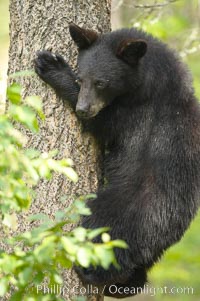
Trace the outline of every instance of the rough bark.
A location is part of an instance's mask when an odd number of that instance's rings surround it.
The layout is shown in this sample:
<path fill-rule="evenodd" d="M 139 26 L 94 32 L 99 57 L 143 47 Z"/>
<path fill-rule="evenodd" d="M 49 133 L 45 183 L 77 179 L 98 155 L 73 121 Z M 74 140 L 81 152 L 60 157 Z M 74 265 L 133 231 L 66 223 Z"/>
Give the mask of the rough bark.
<path fill-rule="evenodd" d="M 36 76 L 31 78 L 22 79 L 25 95 L 39 95 L 43 98 L 44 110 L 47 119 L 41 126 L 40 134 L 38 136 L 27 133 L 28 137 L 27 147 L 33 147 L 38 149 L 43 152 L 57 149 L 59 152 L 58 158 L 67 157 L 72 158 L 75 164 L 75 169 L 79 176 L 79 180 L 76 185 L 67 180 L 62 176 L 55 175 L 50 182 L 42 181 L 36 190 L 37 196 L 32 205 L 29 214 L 34 214 L 40 212 L 46 213 L 51 216 L 58 209 L 66 208 L 72 201 L 75 195 L 85 194 L 96 191 L 99 176 L 98 155 L 98 150 L 92 137 L 87 134 L 82 134 L 79 123 L 71 109 L 59 99 L 57 99 L 55 93 L 40 80 Z M 29 0 L 25 1 L 17 0 L 10 0 L 10 15 L 11 19 L 10 28 L 9 71 L 11 73 L 21 70 L 33 69 L 32 62 L 35 56 L 36 51 L 44 49 L 59 53 L 63 55 L 75 66 L 76 56 L 76 50 L 74 45 L 69 36 L 68 27 L 68 23 L 71 22 L 101 31 L 110 31 L 110 0 L 103 0 L 99 1 L 91 0 Z M 66 287 L 72 287 L 79 282 L 73 270 L 65 273 L 65 283 Z M 23 220 L 18 227 L 20 232 L 28 230 L 28 226 Z M 63 195 L 68 195 L 67 199 L 63 204 L 60 200 Z M 101 300 L 102 296 L 93 297 L 89 300 Z M 65 295 L 66 300 L 72 296 Z"/>

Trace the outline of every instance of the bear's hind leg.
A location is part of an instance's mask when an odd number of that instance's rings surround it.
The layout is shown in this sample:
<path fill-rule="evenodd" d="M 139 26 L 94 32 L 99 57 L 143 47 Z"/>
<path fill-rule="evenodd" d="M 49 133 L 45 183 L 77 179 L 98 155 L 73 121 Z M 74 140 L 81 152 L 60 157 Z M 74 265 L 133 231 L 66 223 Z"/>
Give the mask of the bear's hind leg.
<path fill-rule="evenodd" d="M 123 283 L 116 283 L 111 285 L 107 285 L 104 290 L 104 295 L 109 297 L 118 298 L 124 298 L 136 295 L 142 292 L 144 286 L 147 281 L 147 273 L 145 268 L 139 268 L 135 270 L 134 270 L 130 277 Z"/>

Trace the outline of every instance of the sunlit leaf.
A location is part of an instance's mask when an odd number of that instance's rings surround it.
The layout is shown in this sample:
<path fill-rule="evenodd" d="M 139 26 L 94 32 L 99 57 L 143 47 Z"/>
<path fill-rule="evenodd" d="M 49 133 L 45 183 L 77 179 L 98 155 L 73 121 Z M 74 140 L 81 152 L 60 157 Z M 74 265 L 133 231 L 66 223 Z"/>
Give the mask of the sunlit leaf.
<path fill-rule="evenodd" d="M 22 71 L 18 71 L 9 75 L 9 78 L 23 77 L 26 76 L 36 76 L 36 73 L 32 70 L 24 70 Z"/>
<path fill-rule="evenodd" d="M 71 239 L 67 237 L 62 237 L 61 240 L 61 242 L 65 250 L 70 254 L 75 255 L 77 251 L 78 247 L 77 245 L 73 243 Z"/>
<path fill-rule="evenodd" d="M 7 291 L 8 289 L 9 284 L 9 280 L 8 279 L 4 277 L 5 278 L 0 279 L 0 296 L 3 297 Z"/>
<path fill-rule="evenodd" d="M 20 106 L 13 104 L 9 106 L 9 113 L 14 120 L 20 122 L 26 126 L 29 129 L 34 132 L 38 132 L 39 128 L 37 119 L 32 109 L 26 106 Z"/>
<path fill-rule="evenodd" d="M 11 229 L 16 230 L 18 224 L 17 223 L 17 217 L 15 213 L 11 213 L 13 214 L 5 214 L 2 223 L 3 221 L 3 224 L 10 228 L 13 228 Z"/>
<path fill-rule="evenodd" d="M 93 239 L 104 232 L 110 231 L 109 230 L 109 228 L 108 227 L 104 227 L 102 228 L 98 228 L 90 231 L 87 236 L 89 237 L 87 238 L 91 240 Z"/>
<path fill-rule="evenodd" d="M 21 95 L 22 89 L 20 85 L 16 83 L 15 83 L 11 84 L 11 85 L 7 87 L 7 96 L 11 103 L 15 104 L 19 104 L 21 101 L 22 100 Z"/>
<path fill-rule="evenodd" d="M 78 249 L 77 256 L 77 260 L 81 266 L 85 267 L 89 267 L 92 255 L 91 249 L 85 247 L 81 247 Z"/>
<path fill-rule="evenodd" d="M 81 227 L 76 227 L 78 228 L 75 228 L 72 232 L 78 241 L 82 242 L 85 241 L 87 234 L 87 230 Z"/>

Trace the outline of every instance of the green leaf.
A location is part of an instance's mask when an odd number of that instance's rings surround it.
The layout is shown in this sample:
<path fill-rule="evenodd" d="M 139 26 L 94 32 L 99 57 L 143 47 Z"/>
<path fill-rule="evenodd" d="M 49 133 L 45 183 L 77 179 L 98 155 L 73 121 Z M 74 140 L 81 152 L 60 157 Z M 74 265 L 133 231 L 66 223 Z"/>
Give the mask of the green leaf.
<path fill-rule="evenodd" d="M 23 291 L 20 290 L 16 292 L 11 296 L 12 297 L 8 300 L 11 301 L 16 301 L 23 300 Z"/>
<path fill-rule="evenodd" d="M 112 247 L 117 247 L 125 249 L 129 247 L 128 246 L 126 242 L 122 240 L 115 240 L 110 242 Z"/>
<path fill-rule="evenodd" d="M 10 105 L 8 112 L 14 120 L 19 122 L 23 124 L 29 129 L 34 132 L 38 132 L 39 128 L 37 119 L 35 114 L 32 109 L 26 106 L 19 106 L 14 104 Z"/>
<path fill-rule="evenodd" d="M 12 228 L 14 231 L 17 227 L 17 217 L 15 213 L 11 214 L 5 214 L 3 220 L 3 224 L 10 228 Z"/>
<path fill-rule="evenodd" d="M 55 221 L 58 222 L 62 220 L 63 220 L 63 219 L 66 215 L 65 211 L 64 211 L 59 210 L 55 212 Z"/>
<path fill-rule="evenodd" d="M 27 158 L 23 158 L 22 162 L 24 165 L 24 169 L 26 169 L 29 175 L 34 181 L 36 184 L 39 180 L 39 176 L 37 171 L 31 163 Z"/>
<path fill-rule="evenodd" d="M 78 228 L 75 228 L 72 232 L 77 240 L 80 242 L 84 242 L 86 238 L 87 232 L 87 230 L 81 227 L 76 227 Z"/>
<path fill-rule="evenodd" d="M 59 263 L 63 268 L 70 269 L 72 268 L 72 261 L 71 263 L 70 259 L 66 258 L 65 253 L 63 253 L 61 254 L 56 256 L 57 263 Z"/>
<path fill-rule="evenodd" d="M 77 260 L 80 265 L 86 268 L 89 267 L 91 260 L 92 256 L 93 258 L 93 253 L 92 255 L 91 249 L 85 247 L 81 247 L 78 249 L 77 256 Z"/>
<path fill-rule="evenodd" d="M 67 252 L 68 253 L 72 255 L 75 255 L 77 251 L 78 247 L 70 238 L 62 236 L 64 237 L 61 238 L 61 242 L 64 248 Z"/>
<path fill-rule="evenodd" d="M 29 282 L 32 277 L 32 267 L 27 267 L 21 271 L 18 276 L 19 280 L 19 284 L 22 286 L 24 286 Z"/>
<path fill-rule="evenodd" d="M 105 248 L 105 247 L 100 245 L 95 247 L 95 255 L 99 258 L 101 266 L 105 269 L 108 269 L 110 265 L 114 260 L 115 259 L 114 252 L 112 249 Z"/>
<path fill-rule="evenodd" d="M 30 159 L 34 159 L 40 156 L 40 152 L 38 150 L 31 148 L 27 149 L 26 149 L 24 153 L 25 155 L 26 156 Z"/>
<path fill-rule="evenodd" d="M 38 166 L 38 171 L 40 175 L 40 177 L 44 178 L 49 179 L 51 175 L 51 172 L 47 164 L 45 163 L 47 162 L 42 162 L 41 160 L 41 163 L 39 167 Z"/>
<path fill-rule="evenodd" d="M 23 265 L 25 263 L 21 260 L 19 260 L 13 255 L 12 254 L 10 255 L 4 253 L 3 255 L 2 253 L 2 258 L 0 258 L 0 268 L 5 272 L 3 273 L 10 274 L 8 273 L 13 274 L 15 271 L 15 269 Z"/>
<path fill-rule="evenodd" d="M 31 107 L 34 108 L 39 115 L 42 120 L 46 117 L 45 116 L 43 113 L 42 108 L 42 101 L 40 97 L 36 96 L 29 96 L 25 98 L 24 102 Z"/>
<path fill-rule="evenodd" d="M 103 233 L 101 237 L 103 242 L 105 243 L 109 242 L 111 238 L 109 234 L 107 233 Z"/>
<path fill-rule="evenodd" d="M 39 271 L 38 271 L 33 280 L 33 282 L 35 285 L 39 285 L 43 280 L 45 276 L 45 274 L 43 272 Z"/>
<path fill-rule="evenodd" d="M 89 199 L 94 199 L 98 196 L 96 194 L 90 193 L 92 194 L 87 194 L 80 197 L 80 200 L 85 202 L 86 201 Z"/>
<path fill-rule="evenodd" d="M 7 133 L 10 137 L 13 140 L 9 141 L 14 143 L 12 144 L 16 144 L 19 148 L 20 147 L 26 143 L 26 138 L 21 132 L 16 129 L 12 127 L 8 128 L 6 132 L 7 132 Z"/>
<path fill-rule="evenodd" d="M 91 213 L 90 209 L 86 207 L 86 205 L 83 201 L 79 200 L 75 200 L 77 201 L 74 201 L 74 206 L 77 210 L 79 214 L 83 215 L 87 215 L 86 216 L 91 214 Z"/>
<path fill-rule="evenodd" d="M 53 279 L 56 283 L 61 285 L 63 282 L 63 281 L 62 277 L 58 274 L 54 273 L 53 275 Z"/>
<path fill-rule="evenodd" d="M 21 77 L 28 76 L 36 76 L 36 73 L 32 70 L 22 70 L 24 71 L 19 71 L 11 74 L 7 77 L 11 78 Z"/>
<path fill-rule="evenodd" d="M 104 232 L 110 231 L 109 230 L 109 228 L 107 227 L 103 227 L 101 228 L 95 229 L 90 231 L 87 236 L 88 238 L 88 239 L 92 240 L 93 239 Z"/>
<path fill-rule="evenodd" d="M 73 168 L 69 167 L 63 167 L 62 172 L 63 174 L 67 176 L 70 180 L 76 183 L 78 180 L 78 176 L 76 172 L 75 172 Z"/>
<path fill-rule="evenodd" d="M 33 221 L 39 220 L 46 221 L 51 221 L 48 216 L 48 215 L 41 213 L 37 213 L 39 214 L 36 214 L 28 216 L 28 220 Z"/>
<path fill-rule="evenodd" d="M 3 297 L 7 291 L 9 286 L 9 282 L 7 278 L 3 277 L 4 278 L 0 279 L 0 296 Z"/>
<path fill-rule="evenodd" d="M 20 85 L 16 83 L 13 83 L 13 84 L 7 87 L 7 97 L 13 105 L 14 104 L 18 104 L 20 103 L 22 99 L 21 97 L 21 93 L 22 89 Z"/>
<path fill-rule="evenodd" d="M 40 246 L 38 247 L 34 250 L 35 257 L 36 257 L 38 262 L 41 264 L 47 264 L 49 265 L 52 260 L 54 253 L 55 248 L 53 244 L 45 245 L 45 247 L 42 243 L 42 245 L 38 245 Z"/>
<path fill-rule="evenodd" d="M 73 160 L 69 158 L 65 159 L 63 159 L 61 160 L 61 164 L 64 166 L 71 166 L 71 168 L 74 164 Z"/>

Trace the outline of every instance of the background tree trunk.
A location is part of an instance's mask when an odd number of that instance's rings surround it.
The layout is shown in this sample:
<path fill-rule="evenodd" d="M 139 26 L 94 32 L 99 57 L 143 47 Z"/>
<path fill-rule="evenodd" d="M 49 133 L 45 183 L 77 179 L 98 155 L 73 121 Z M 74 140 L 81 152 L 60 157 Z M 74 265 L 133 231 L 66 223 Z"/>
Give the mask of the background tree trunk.
<path fill-rule="evenodd" d="M 99 175 L 100 175 L 97 157 L 98 150 L 92 137 L 86 134 L 82 134 L 80 130 L 80 126 L 74 114 L 69 107 L 60 100 L 57 99 L 55 93 L 36 77 L 32 77 L 21 80 L 25 94 L 42 96 L 46 118 L 45 123 L 41 124 L 41 129 L 38 136 L 27 133 L 28 138 L 27 147 L 33 147 L 38 149 L 43 152 L 56 149 L 59 151 L 58 158 L 67 157 L 72 158 L 75 164 L 75 169 L 79 176 L 79 182 L 75 185 L 68 181 L 62 176 L 55 175 L 50 182 L 42 181 L 36 191 L 36 197 L 28 213 L 34 214 L 40 212 L 47 213 L 50 217 L 56 210 L 68 207 L 76 195 L 85 194 L 96 191 Z M 70 63 L 75 66 L 76 56 L 76 50 L 72 41 L 69 36 L 68 23 L 73 22 L 79 25 L 105 32 L 110 30 L 110 0 L 95 1 L 79 0 L 29 0 L 25 1 L 17 0 L 10 0 L 10 38 L 9 61 L 9 74 L 14 72 L 33 68 L 32 62 L 35 56 L 36 51 L 44 49 L 59 53 L 65 56 Z M 70 271 L 65 274 L 64 285 L 69 288 L 77 284 L 78 280 L 74 272 Z M 20 232 L 28 230 L 28 226 L 23 220 L 18 227 Z M 61 197 L 65 195 L 69 196 L 65 202 L 61 202 Z M 100 296 L 96 297 L 92 297 L 92 300 L 100 300 Z M 72 296 L 65 295 L 66 300 Z"/>

